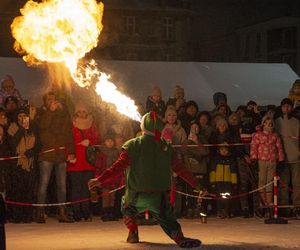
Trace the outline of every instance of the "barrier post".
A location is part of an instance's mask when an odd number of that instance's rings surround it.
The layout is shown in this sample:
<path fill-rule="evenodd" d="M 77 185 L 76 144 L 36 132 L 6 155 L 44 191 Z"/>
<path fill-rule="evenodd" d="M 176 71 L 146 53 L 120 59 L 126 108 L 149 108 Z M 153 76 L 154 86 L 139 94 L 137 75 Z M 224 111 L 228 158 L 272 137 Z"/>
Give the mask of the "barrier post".
<path fill-rule="evenodd" d="M 273 192 L 274 198 L 273 197 L 274 203 L 274 207 L 273 205 L 274 211 L 273 218 L 269 218 L 264 220 L 265 224 L 287 224 L 288 222 L 288 220 L 281 218 L 278 217 L 278 181 L 279 177 L 276 172 L 276 174 L 274 176 L 273 188 Z"/>
<path fill-rule="evenodd" d="M 6 248 L 6 244 L 5 227 L 6 215 L 5 208 L 5 204 L 1 192 L 0 194 L 0 250 L 5 250 Z"/>

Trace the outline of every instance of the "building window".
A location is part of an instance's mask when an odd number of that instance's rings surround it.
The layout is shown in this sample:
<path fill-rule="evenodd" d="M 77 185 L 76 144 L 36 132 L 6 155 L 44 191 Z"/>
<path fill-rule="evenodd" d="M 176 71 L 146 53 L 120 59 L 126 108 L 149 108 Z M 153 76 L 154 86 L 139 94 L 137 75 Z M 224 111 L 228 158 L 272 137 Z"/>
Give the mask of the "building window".
<path fill-rule="evenodd" d="M 125 19 L 125 30 L 126 34 L 130 35 L 134 35 L 136 32 L 136 17 L 134 16 L 126 16 Z"/>
<path fill-rule="evenodd" d="M 174 36 L 175 33 L 174 28 L 174 22 L 173 18 L 169 17 L 164 17 L 163 20 L 163 39 L 168 40 L 174 40 L 175 37 Z"/>
<path fill-rule="evenodd" d="M 283 28 L 275 29 L 268 31 L 267 43 L 268 45 L 268 52 L 276 51 L 282 49 L 289 49 L 294 50 L 296 49 L 297 39 L 297 31 L 296 27 L 286 27 L 288 28 Z"/>
<path fill-rule="evenodd" d="M 282 57 L 282 61 L 283 63 L 287 63 L 293 70 L 296 70 L 296 56 L 292 54 L 286 54 L 288 55 L 283 55 Z"/>
<path fill-rule="evenodd" d="M 255 57 L 257 58 L 261 57 L 261 45 L 262 41 L 261 37 L 261 33 L 257 33 L 256 36 L 256 44 L 255 53 Z"/>
<path fill-rule="evenodd" d="M 245 40 L 245 46 L 244 55 L 244 59 L 247 60 L 249 59 L 250 49 L 250 34 L 247 34 Z"/>

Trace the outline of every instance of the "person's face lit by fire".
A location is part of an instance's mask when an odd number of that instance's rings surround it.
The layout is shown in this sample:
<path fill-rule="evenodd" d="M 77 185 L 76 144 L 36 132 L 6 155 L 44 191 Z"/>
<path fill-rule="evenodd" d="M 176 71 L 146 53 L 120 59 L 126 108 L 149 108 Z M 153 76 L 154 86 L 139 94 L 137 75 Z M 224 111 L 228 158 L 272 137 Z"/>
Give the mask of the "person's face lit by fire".
<path fill-rule="evenodd" d="M 85 110 L 79 110 L 76 112 L 76 116 L 79 118 L 83 119 L 87 119 L 88 115 L 87 111 Z"/>
<path fill-rule="evenodd" d="M 167 123 L 173 125 L 171 124 L 175 124 L 177 120 L 177 116 L 176 113 L 172 112 L 171 112 L 167 115 L 166 119 Z"/>
<path fill-rule="evenodd" d="M 13 89 L 14 89 L 14 85 L 13 81 L 9 79 L 5 79 L 2 83 L 2 89 L 3 89 L 5 93 L 12 93 Z"/>

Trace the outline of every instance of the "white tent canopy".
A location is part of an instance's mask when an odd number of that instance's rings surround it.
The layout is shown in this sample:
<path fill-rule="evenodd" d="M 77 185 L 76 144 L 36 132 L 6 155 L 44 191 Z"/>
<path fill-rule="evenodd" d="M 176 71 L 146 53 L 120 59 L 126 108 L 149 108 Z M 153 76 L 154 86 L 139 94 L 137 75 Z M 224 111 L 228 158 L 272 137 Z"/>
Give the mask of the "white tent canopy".
<path fill-rule="evenodd" d="M 113 82 L 122 89 L 126 91 L 131 98 L 143 104 L 150 93 L 152 85 L 158 85 L 161 89 L 165 101 L 172 96 L 176 85 L 182 86 L 185 90 L 186 100 L 194 100 L 198 103 L 201 110 L 209 110 L 213 108 L 213 104 L 212 95 L 216 92 L 223 92 L 227 94 L 228 104 L 233 108 L 246 103 L 251 99 L 256 101 L 260 105 L 275 104 L 279 104 L 282 98 L 287 97 L 289 90 L 294 82 L 299 76 L 286 64 L 238 63 L 219 63 L 187 62 L 142 62 L 120 61 L 102 61 L 98 63 L 102 71 L 110 74 Z M 0 78 L 2 78 L 7 74 L 12 75 L 16 82 L 16 86 L 20 91 L 24 98 L 30 100 L 37 105 L 41 103 L 41 95 L 47 90 L 46 81 L 46 73 L 44 69 L 28 67 L 20 58 L 0 58 Z"/>

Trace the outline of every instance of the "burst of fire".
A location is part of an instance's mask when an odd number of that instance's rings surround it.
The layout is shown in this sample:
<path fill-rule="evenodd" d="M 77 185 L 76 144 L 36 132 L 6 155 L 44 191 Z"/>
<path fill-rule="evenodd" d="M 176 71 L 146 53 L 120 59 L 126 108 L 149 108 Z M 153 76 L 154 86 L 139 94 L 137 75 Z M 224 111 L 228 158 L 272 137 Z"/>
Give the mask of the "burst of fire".
<path fill-rule="evenodd" d="M 115 104 L 118 111 L 126 115 L 135 120 L 140 121 L 140 116 L 134 103 L 134 101 L 119 92 L 114 84 L 108 80 L 107 75 L 99 71 L 94 62 L 83 67 L 78 67 L 78 61 L 82 58 L 92 49 L 97 46 L 99 36 L 103 27 L 102 20 L 104 5 L 93 0 L 45 0 L 39 3 L 29 0 L 20 11 L 22 15 L 15 18 L 11 26 L 12 33 L 15 40 L 14 48 L 19 53 L 24 55 L 23 58 L 28 64 L 34 64 L 42 62 L 60 63 L 63 62 L 69 70 L 72 77 L 77 84 L 82 87 L 90 87 L 92 79 L 96 79 L 96 93 L 101 96 L 102 100 Z"/>

